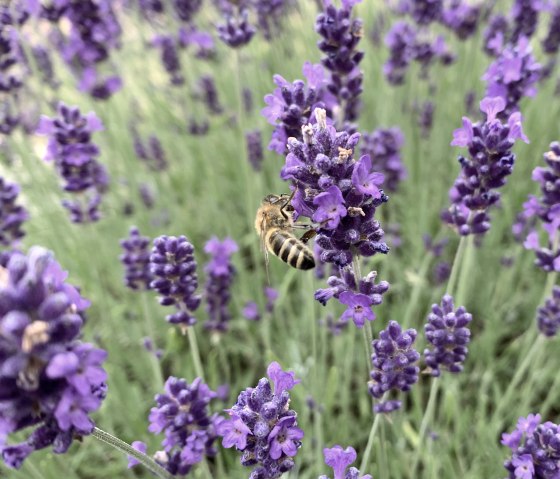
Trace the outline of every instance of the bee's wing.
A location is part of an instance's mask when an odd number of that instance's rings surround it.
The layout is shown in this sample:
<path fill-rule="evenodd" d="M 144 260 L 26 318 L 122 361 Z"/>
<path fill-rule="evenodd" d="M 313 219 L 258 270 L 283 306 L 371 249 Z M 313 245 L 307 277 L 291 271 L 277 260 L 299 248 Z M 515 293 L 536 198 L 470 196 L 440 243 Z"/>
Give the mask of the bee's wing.
<path fill-rule="evenodd" d="M 269 252 L 267 247 L 265 243 L 265 228 L 264 230 L 265 224 L 265 219 L 263 214 L 263 217 L 261 221 L 260 234 L 261 250 L 263 251 L 265 258 L 265 267 L 267 279 L 268 284 L 270 285 L 269 270 Z"/>

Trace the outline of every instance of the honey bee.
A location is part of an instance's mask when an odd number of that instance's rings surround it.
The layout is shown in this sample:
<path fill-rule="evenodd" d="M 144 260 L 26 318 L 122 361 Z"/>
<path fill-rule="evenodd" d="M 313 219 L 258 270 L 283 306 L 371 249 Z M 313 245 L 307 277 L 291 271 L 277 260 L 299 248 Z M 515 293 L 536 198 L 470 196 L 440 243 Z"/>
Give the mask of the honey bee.
<path fill-rule="evenodd" d="M 260 237 L 267 263 L 268 265 L 268 252 L 272 253 L 289 265 L 295 268 L 305 270 L 314 268 L 315 262 L 313 252 L 305 243 L 315 234 L 315 230 L 307 231 L 300 240 L 293 234 L 293 229 L 297 227 L 308 228 L 303 225 L 295 225 L 292 214 L 293 208 L 290 203 L 293 196 L 293 195 L 269 195 L 264 198 L 257 212 L 255 222 L 255 228 Z"/>

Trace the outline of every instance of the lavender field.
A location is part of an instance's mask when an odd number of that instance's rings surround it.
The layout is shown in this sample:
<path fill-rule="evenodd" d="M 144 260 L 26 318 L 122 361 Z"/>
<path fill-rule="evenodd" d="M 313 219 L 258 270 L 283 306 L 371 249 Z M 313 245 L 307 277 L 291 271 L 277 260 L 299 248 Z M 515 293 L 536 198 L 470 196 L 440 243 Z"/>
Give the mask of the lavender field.
<path fill-rule="evenodd" d="M 174 477 L 274 479 L 560 478 L 560 283 L 560 2 L 556 0 L 316 0 L 5 0 L 0 3 L 0 453 L 0 477 L 19 479 L 170 478 Z"/>

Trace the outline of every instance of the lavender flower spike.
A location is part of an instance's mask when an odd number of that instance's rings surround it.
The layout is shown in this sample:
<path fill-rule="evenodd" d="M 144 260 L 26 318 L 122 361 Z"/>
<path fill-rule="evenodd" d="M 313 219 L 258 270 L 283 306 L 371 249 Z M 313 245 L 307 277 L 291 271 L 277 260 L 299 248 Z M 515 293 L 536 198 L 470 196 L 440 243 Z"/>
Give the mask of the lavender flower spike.
<path fill-rule="evenodd" d="M 28 218 L 28 212 L 24 207 L 18 204 L 19 187 L 17 184 L 7 182 L 4 178 L 0 177 L 0 244 L 6 247 L 15 247 L 19 241 L 25 234 L 21 229 L 22 225 Z"/>
<path fill-rule="evenodd" d="M 196 293 L 198 282 L 196 271 L 196 262 L 193 255 L 194 249 L 192 245 L 185 236 L 176 237 L 163 235 L 155 239 L 150 257 L 150 271 L 154 278 L 149 287 L 156 290 L 160 295 L 160 304 L 167 306 L 175 306 L 178 311 L 165 317 L 170 323 L 180 325 L 183 330 L 187 327 L 195 324 L 196 320 L 192 314 L 199 306 L 201 298 Z"/>
<path fill-rule="evenodd" d="M 539 331 L 547 337 L 551 337 L 555 336 L 560 328 L 560 286 L 554 286 L 551 297 L 547 299 L 544 305 L 538 308 L 537 313 L 537 324 Z"/>
<path fill-rule="evenodd" d="M 30 249 L 27 255 L 17 251 L 9 251 L 2 256 L 0 268 L 2 280 L 0 286 L 0 328 L 3 332 L 0 347 L 1 382 L 4 393 L 0 413 L 0 452 L 4 461 L 9 467 L 18 468 L 32 452 L 52 445 L 55 453 L 65 453 L 73 440 L 92 433 L 94 426 L 89 414 L 99 408 L 106 392 L 106 374 L 102 366 L 106 356 L 106 352 L 78 339 L 85 319 L 84 312 L 90 303 L 81 297 L 77 289 L 65 281 L 67 274 L 54 259 L 51 253 L 36 245 Z M 33 429 L 20 444 L 8 445 L 6 440 L 14 433 L 21 434 L 29 428 Z"/>
<path fill-rule="evenodd" d="M 227 448 L 236 446 L 237 450 L 242 452 L 241 465 L 249 467 L 254 467 L 250 477 L 261 479 L 276 479 L 294 467 L 294 460 L 304 435 L 303 431 L 297 427 L 297 413 L 289 408 L 290 397 L 289 392 L 299 381 L 295 379 L 293 373 L 283 371 L 278 363 L 274 362 L 269 365 L 267 373 L 274 386 L 274 392 L 268 379 L 263 377 L 255 388 L 248 388 L 239 394 L 236 404 L 228 411 L 230 418 L 220 423 L 217 429 L 218 434 L 223 437 L 222 445 Z"/>
<path fill-rule="evenodd" d="M 453 298 L 446 294 L 442 299 L 441 305 L 434 304 L 428 318 L 428 322 L 425 327 L 426 338 L 432 347 L 424 350 L 425 361 L 432 376 L 439 376 L 442 369 L 455 373 L 461 372 L 468 352 L 467 346 L 470 341 L 470 331 L 467 326 L 473 318 L 462 306 L 454 310 Z"/>
<path fill-rule="evenodd" d="M 371 380 L 369 384 L 369 392 L 375 399 L 382 399 L 386 392 L 399 390 L 407 393 L 418 380 L 419 368 L 416 364 L 420 357 L 419 353 L 413 348 L 417 333 L 415 329 L 402 330 L 400 325 L 395 321 L 390 321 L 386 329 L 381 331 L 378 338 L 372 342 L 374 351 L 372 358 L 373 369 L 371 373 Z M 375 413 L 385 412 L 385 401 L 375 405 Z"/>
<path fill-rule="evenodd" d="M 508 479 L 525 479 L 534 478 L 553 479 L 560 475 L 560 443 L 558 439 L 560 435 L 560 427 L 552 422 L 541 423 L 541 415 L 528 414 L 527 418 L 520 417 L 515 430 L 511 433 L 502 435 L 502 444 L 511 449 L 511 457 L 504 462 L 504 467 L 509 472 Z"/>
<path fill-rule="evenodd" d="M 231 285 L 236 272 L 234 267 L 231 262 L 231 255 L 238 251 L 238 247 L 234 240 L 228 237 L 221 241 L 216 237 L 212 237 L 206 244 L 204 250 L 206 253 L 211 255 L 211 259 L 205 268 L 207 279 L 205 287 L 205 291 L 206 309 L 208 313 L 208 321 L 204 324 L 205 328 L 213 331 L 222 332 L 227 331 L 231 315 L 228 308 L 231 297 Z"/>
<path fill-rule="evenodd" d="M 347 471 L 348 466 L 356 460 L 356 451 L 350 446 L 344 449 L 339 445 L 336 445 L 331 448 L 324 448 L 323 451 L 326 465 L 332 468 L 334 473 L 333 479 L 372 479 L 372 476 L 368 474 L 361 476 L 359 470 L 354 467 L 350 467 Z M 318 479 L 329 479 L 329 477 L 325 475 L 321 475 Z"/>
<path fill-rule="evenodd" d="M 131 227 L 128 239 L 122 239 L 120 243 L 124 253 L 119 257 L 125 268 L 125 282 L 126 286 L 134 290 L 143 290 L 148 289 L 153 278 L 150 269 L 150 253 L 149 251 L 150 239 L 141 235 L 137 227 Z"/>
<path fill-rule="evenodd" d="M 215 414 L 211 416 L 208 408 L 210 401 L 216 398 L 216 393 L 212 391 L 197 377 L 190 385 L 183 379 L 169 377 L 165 384 L 165 393 L 157 395 L 155 399 L 157 405 L 151 409 L 149 417 L 150 422 L 149 431 L 155 434 L 165 433 L 165 437 L 162 442 L 163 450 L 154 453 L 154 459 L 172 475 L 185 475 L 189 473 L 194 465 L 201 462 L 205 457 L 213 457 L 217 452 L 213 442 L 217 439 L 216 428 L 222 419 Z M 145 450 L 145 444 L 137 442 L 137 447 Z"/>

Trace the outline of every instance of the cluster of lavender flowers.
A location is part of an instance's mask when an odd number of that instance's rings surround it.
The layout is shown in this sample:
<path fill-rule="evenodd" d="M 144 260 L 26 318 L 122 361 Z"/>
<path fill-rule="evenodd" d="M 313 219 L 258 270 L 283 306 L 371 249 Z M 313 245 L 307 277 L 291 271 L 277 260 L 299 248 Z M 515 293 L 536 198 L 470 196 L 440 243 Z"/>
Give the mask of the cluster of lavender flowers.
<path fill-rule="evenodd" d="M 133 140 L 133 145 L 136 155 L 141 161 L 145 162 L 149 169 L 153 171 L 163 171 L 167 169 L 168 163 L 165 152 L 158 137 L 154 135 L 150 135 L 146 144 L 135 130 L 132 132 Z"/>
<path fill-rule="evenodd" d="M 344 450 L 340 445 L 336 445 L 331 448 L 327 448 L 323 449 L 325 464 L 333 469 L 334 475 L 333 479 L 372 479 L 372 475 L 360 475 L 360 471 L 354 467 L 347 468 L 356 460 L 357 456 L 355 449 L 349 446 Z M 317 479 L 329 479 L 327 475 L 322 475 Z"/>
<path fill-rule="evenodd" d="M 430 347 L 424 351 L 425 362 L 429 373 L 437 378 L 441 373 L 441 369 L 454 373 L 461 372 L 468 352 L 467 346 L 470 341 L 470 331 L 467 327 L 472 320 L 472 315 L 462 306 L 455 310 L 453 298 L 449 295 L 445 295 L 442 299 L 441 305 L 436 304 L 432 305 L 432 311 L 428 316 L 428 322 L 425 327 L 425 335 Z"/>
<path fill-rule="evenodd" d="M 149 286 L 160 294 L 160 304 L 164 306 L 175 306 L 178 311 L 167 316 L 166 320 L 173 324 L 177 324 L 183 329 L 196 324 L 196 319 L 192 314 L 200 305 L 201 297 L 196 292 L 198 281 L 196 270 L 197 265 L 193 255 L 194 249 L 192 245 L 185 236 L 176 237 L 163 235 L 154 240 L 149 260 L 150 264 L 150 272 L 153 278 Z"/>
<path fill-rule="evenodd" d="M 288 142 L 288 154 L 280 176 L 285 180 L 292 180 L 295 191 L 292 204 L 297 215 L 309 218 L 316 223 L 317 243 L 321 249 L 320 261 L 338 266 L 341 278 L 334 276 L 329 279 L 330 288 L 316 292 L 316 299 L 324 304 L 334 296 L 349 307 L 344 317 L 352 317 L 357 325 L 361 327 L 366 319 L 371 321 L 375 317 L 369 308 L 372 304 L 379 304 L 388 288 L 388 283 L 384 282 L 375 285 L 376 273 L 370 274 L 363 279 L 351 264 L 359 255 L 369 257 L 379 253 L 386 254 L 390 250 L 382 240 L 383 231 L 374 216 L 377 208 L 389 198 L 379 188 L 384 178 L 383 174 L 372 172 L 371 158 L 365 155 L 355 162 L 353 154 L 360 137 L 359 133 L 337 132 L 334 127 L 328 125 L 325 109 L 315 109 L 316 123 L 302 126 L 303 141 L 291 137 Z"/>
<path fill-rule="evenodd" d="M 376 413 L 389 413 L 401 407 L 401 401 L 393 400 L 387 400 L 386 394 L 391 391 L 399 391 L 408 392 L 417 381 L 420 369 L 417 365 L 420 355 L 413 346 L 417 336 L 416 330 L 410 329 L 403 331 L 400 325 L 395 321 L 390 321 L 386 329 L 381 331 L 378 338 L 372 342 L 374 352 L 371 357 L 373 368 L 371 372 L 371 380 L 368 385 L 369 392 L 375 398 L 382 401 L 375 404 L 374 409 Z"/>
<path fill-rule="evenodd" d="M 421 66 L 421 78 L 427 78 L 429 67 L 437 61 L 444 65 L 449 65 L 455 61 L 455 55 L 448 49 L 444 35 L 434 36 L 430 29 L 433 24 L 439 23 L 455 34 L 459 39 L 464 40 L 473 35 L 478 27 L 481 11 L 480 5 L 473 5 L 464 0 L 454 0 L 447 2 L 439 0 L 406 0 L 399 3 L 399 13 L 409 15 L 413 22 L 400 20 L 393 25 L 386 37 L 385 42 L 389 50 L 389 58 L 384 67 L 384 73 L 389 83 L 399 85 L 403 83 L 407 70 L 412 62 L 418 62 Z"/>
<path fill-rule="evenodd" d="M 248 6 L 246 1 L 240 1 L 235 12 L 233 5 L 225 0 L 220 0 L 221 11 L 224 16 L 224 23 L 217 25 L 218 36 L 225 44 L 231 48 L 239 48 L 248 44 L 251 40 L 256 32 L 256 28 L 249 23 L 249 13 Z"/>
<path fill-rule="evenodd" d="M 197 377 L 190 385 L 183 379 L 169 377 L 165 384 L 165 393 L 157 395 L 155 399 L 158 406 L 152 408 L 149 417 L 149 431 L 155 434 L 165 433 L 165 438 L 162 442 L 163 450 L 157 451 L 153 456 L 156 462 L 166 469 L 171 475 L 185 475 L 189 473 L 194 465 L 201 462 L 205 457 L 214 457 L 217 451 L 213 444 L 217 438 L 216 430 L 222 419 L 216 414 L 210 415 L 208 408 L 209 404 L 217 395 L 204 384 L 201 379 Z M 141 452 L 146 453 L 147 447 L 145 443 L 137 441 L 132 445 Z M 135 459 L 129 458 L 129 468 L 139 463 Z"/>
<path fill-rule="evenodd" d="M 99 149 L 91 140 L 92 133 L 103 129 L 103 125 L 100 119 L 92 112 L 82 115 L 78 107 L 69 107 L 60 102 L 57 110 L 58 116 L 52 119 L 42 115 L 36 134 L 48 135 L 48 144 L 44 160 L 53 162 L 64 183 L 63 189 L 73 195 L 75 199 L 63 201 L 63 205 L 68 209 L 72 221 L 78 223 L 94 222 L 100 218 L 99 208 L 101 200 L 101 194 L 106 190 L 109 179 L 104 167 L 96 158 L 100 153 Z"/>
<path fill-rule="evenodd" d="M 228 411 L 230 418 L 220 423 L 217 427 L 218 434 L 223 437 L 222 445 L 226 448 L 235 446 L 237 450 L 242 452 L 241 465 L 253 468 L 251 479 L 275 479 L 293 468 L 294 460 L 304 435 L 303 431 L 297 427 L 297 413 L 289 407 L 290 399 L 289 390 L 299 383 L 292 372 L 284 372 L 278 362 L 272 362 L 267 369 L 268 378 L 262 378 L 256 388 L 248 388 L 239 394 L 236 404 Z M 275 385 L 273 391 L 270 381 Z"/>
<path fill-rule="evenodd" d="M 541 195 L 538 199 L 535 195 L 529 195 L 529 200 L 523 204 L 524 210 L 519 218 L 520 222 L 515 227 L 520 233 L 525 225 L 529 230 L 524 245 L 528 249 L 534 250 L 536 254 L 535 264 L 546 272 L 560 272 L 560 146 L 560 142 L 552 142 L 550 146 L 550 150 L 543 155 L 548 167 L 536 167 L 533 172 L 532 179 L 539 183 Z M 537 221 L 541 223 L 542 230 L 545 232 L 547 239 L 544 247 L 540 245 L 539 234 L 536 228 Z"/>
<path fill-rule="evenodd" d="M 506 107 L 506 103 L 502 97 L 486 97 L 480 103 L 480 108 L 486 115 L 486 119 L 473 124 L 469 118 L 463 116 L 463 127 L 454 131 L 451 145 L 468 148 L 469 158 L 460 155 L 458 159 L 462 170 L 449 193 L 449 197 L 452 204 L 450 208 L 442 212 L 443 221 L 454 227 L 460 235 L 483 234 L 490 228 L 489 208 L 498 202 L 500 195 L 496 190 L 505 184 L 507 176 L 511 174 L 515 160 L 515 155 L 511 150 L 516 140 L 529 141 L 522 131 L 522 115 L 518 112 L 511 113 L 505 123 L 498 116 Z"/>
<path fill-rule="evenodd" d="M 24 73 L 24 57 L 19 40 L 18 31 L 20 24 L 24 22 L 25 18 L 17 18 L 13 13 L 9 6 L 3 4 L 0 8 L 0 91 L 2 94 L 0 100 L 0 134 L 9 135 L 20 123 L 19 92 L 23 85 Z"/>
<path fill-rule="evenodd" d="M 508 471 L 510 479 L 523 478 L 533 478 L 552 479 L 560 475 L 560 427 L 552 422 L 541 423 L 541 415 L 530 414 L 525 418 L 520 416 L 516 428 L 512 433 L 503 433 L 501 443 L 511 449 L 511 457 L 504 462 L 504 467 Z"/>
<path fill-rule="evenodd" d="M 500 117 L 505 119 L 512 113 L 519 110 L 519 102 L 525 97 L 533 97 L 536 93 L 536 84 L 539 80 L 541 75 L 541 66 L 536 60 L 532 53 L 532 47 L 526 37 L 521 37 L 516 43 L 508 44 L 501 52 L 494 62 L 490 65 L 482 78 L 487 82 L 486 97 L 500 97 L 505 101 L 505 106 L 500 112 Z"/>
<path fill-rule="evenodd" d="M 0 245 L 6 247 L 15 248 L 20 240 L 25 234 L 22 229 L 22 225 L 28 218 L 28 213 L 26 209 L 18 203 L 18 197 L 20 189 L 17 184 L 7 182 L 4 178 L 0 177 Z"/>
<path fill-rule="evenodd" d="M 320 62 L 330 73 L 327 83 L 327 88 L 336 99 L 337 118 L 337 125 L 342 126 L 357 119 L 359 111 L 359 97 L 362 91 L 362 80 L 363 74 L 359 67 L 365 53 L 357 50 L 358 43 L 363 35 L 362 31 L 363 27 L 361 19 L 351 19 L 353 7 L 362 0 L 342 0 L 342 7 L 338 9 L 333 5 L 332 0 L 324 0 L 324 11 L 317 16 L 315 29 L 323 39 L 318 42 L 318 47 L 325 55 Z M 351 128 L 348 124 L 346 128 Z"/>
<path fill-rule="evenodd" d="M 206 264 L 205 270 L 207 277 L 205 285 L 205 292 L 206 308 L 208 315 L 208 319 L 204 325 L 206 329 L 219 332 L 227 331 L 231 315 L 229 308 L 229 303 L 231 299 L 231 287 L 236 271 L 231 261 L 231 255 L 239 250 L 235 241 L 229 237 L 221 241 L 216 237 L 212 237 L 205 245 L 204 251 L 211 256 L 211 260 Z"/>
<path fill-rule="evenodd" d="M 297 80 L 292 83 L 288 82 L 281 75 L 274 75 L 274 83 L 278 86 L 272 94 L 268 94 L 263 98 L 267 106 L 260 111 L 269 123 L 275 126 L 268 149 L 283 155 L 287 153 L 287 142 L 289 138 L 302 139 L 302 127 L 306 125 L 313 120 L 312 113 L 316 108 L 332 107 L 336 100 L 332 96 L 326 87 L 326 81 L 324 69 L 321 65 L 314 65 L 305 61 L 303 68 L 303 74 L 307 81 Z"/>
<path fill-rule="evenodd" d="M 361 155 L 369 155 L 372 162 L 372 167 L 375 171 L 384 173 L 384 179 L 383 186 L 388 191 L 393 192 L 397 191 L 399 183 L 407 178 L 407 172 L 401 158 L 400 151 L 404 143 L 404 136 L 401 130 L 397 127 L 387 128 L 388 129 L 381 128 L 374 130 L 371 134 L 365 133 L 362 136 Z"/>
<path fill-rule="evenodd" d="M 262 163 L 264 158 L 262 143 L 262 135 L 260 130 L 254 130 L 246 133 L 245 138 L 248 155 L 248 160 L 254 171 L 260 171 L 262 167 Z"/>
<path fill-rule="evenodd" d="M 55 453 L 65 453 L 73 440 L 92 433 L 94 426 L 89 414 L 99 408 L 106 392 L 106 374 L 102 366 L 107 353 L 79 340 L 84 319 L 84 311 L 89 305 L 75 287 L 65 282 L 67 275 L 49 252 L 41 247 L 32 247 L 27 255 L 16 251 L 8 252 L 2 256 L 0 294 L 0 323 L 2 331 L 0 346 L 2 405 L 0 412 L 0 451 L 4 461 L 9 467 L 18 468 L 32 452 L 52 445 Z M 29 427 L 34 429 L 23 442 L 13 445 L 6 444 L 7 437 Z"/>
<path fill-rule="evenodd" d="M 79 90 L 86 92 L 96 99 L 107 99 L 122 87 L 122 81 L 118 75 L 110 74 L 102 74 L 101 70 L 105 69 L 112 50 L 120 47 L 121 27 L 113 9 L 113 3 L 109 0 L 61 0 L 49 5 L 43 5 L 39 2 L 29 2 L 31 13 L 35 15 L 46 19 L 52 23 L 59 23 L 63 18 L 70 24 L 70 29 L 56 28 L 56 44 L 63 59 L 79 80 Z"/>
<path fill-rule="evenodd" d="M 151 45 L 160 49 L 161 62 L 169 75 L 170 79 L 170 84 L 174 86 L 179 86 L 184 84 L 185 80 L 183 75 L 179 53 L 177 48 L 178 46 L 178 40 L 173 35 L 167 34 L 165 35 L 157 35 L 152 40 Z"/>
<path fill-rule="evenodd" d="M 547 337 L 551 337 L 555 336 L 560 328 L 560 286 L 554 286 L 551 297 L 547 299 L 544 305 L 538 308 L 537 313 L 537 324 L 539 331 Z"/>
<path fill-rule="evenodd" d="M 129 237 L 120 241 L 123 252 L 120 259 L 125 268 L 124 281 L 126 286 L 134 290 L 148 290 L 153 278 L 150 269 L 150 254 L 149 250 L 150 238 L 141 235 L 137 227 L 131 227 L 129 233 Z"/>

